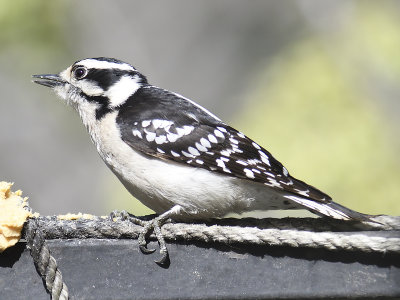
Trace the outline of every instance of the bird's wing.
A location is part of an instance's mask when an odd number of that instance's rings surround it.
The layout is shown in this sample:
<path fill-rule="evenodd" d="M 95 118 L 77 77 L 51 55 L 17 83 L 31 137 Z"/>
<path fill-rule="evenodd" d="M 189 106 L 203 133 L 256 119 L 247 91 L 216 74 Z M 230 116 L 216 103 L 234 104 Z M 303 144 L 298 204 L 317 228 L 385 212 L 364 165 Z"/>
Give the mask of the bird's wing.
<path fill-rule="evenodd" d="M 121 108 L 117 118 L 117 123 L 120 129 L 122 140 L 133 148 L 147 155 L 166 160 L 170 160 L 230 176 L 262 183 L 273 189 L 321 202 L 329 202 L 332 198 L 317 189 L 305 183 L 290 176 L 285 167 L 266 150 L 240 132 L 225 124 L 216 117 L 200 106 L 181 96 L 171 92 L 153 87 L 139 89 Z M 170 103 L 174 103 L 173 108 Z"/>

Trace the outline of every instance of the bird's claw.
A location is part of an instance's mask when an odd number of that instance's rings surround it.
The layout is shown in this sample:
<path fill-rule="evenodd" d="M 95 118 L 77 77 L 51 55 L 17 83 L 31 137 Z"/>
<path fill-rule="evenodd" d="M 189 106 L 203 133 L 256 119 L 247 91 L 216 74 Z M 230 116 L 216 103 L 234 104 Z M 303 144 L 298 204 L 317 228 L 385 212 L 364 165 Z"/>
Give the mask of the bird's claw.
<path fill-rule="evenodd" d="M 167 248 L 163 249 L 160 249 L 161 258 L 159 260 L 155 260 L 155 263 L 162 267 L 168 267 L 170 263 L 169 256 L 169 254 Z"/>
<path fill-rule="evenodd" d="M 157 250 L 155 249 L 149 249 L 148 250 L 147 245 L 139 245 L 139 249 L 140 249 L 142 253 L 147 254 L 151 254 L 155 252 Z"/>

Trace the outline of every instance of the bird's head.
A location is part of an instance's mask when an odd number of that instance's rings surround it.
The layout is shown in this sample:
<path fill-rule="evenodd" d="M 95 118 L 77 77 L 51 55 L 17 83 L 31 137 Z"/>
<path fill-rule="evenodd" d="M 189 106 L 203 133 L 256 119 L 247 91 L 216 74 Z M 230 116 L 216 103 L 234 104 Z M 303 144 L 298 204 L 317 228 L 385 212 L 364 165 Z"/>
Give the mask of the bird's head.
<path fill-rule="evenodd" d="M 102 57 L 85 59 L 76 62 L 65 70 L 57 74 L 53 74 L 33 75 L 34 82 L 51 88 L 62 98 L 74 107 L 81 113 L 82 109 L 90 107 L 94 109 L 97 114 L 108 110 L 112 110 L 122 104 L 141 87 L 147 83 L 146 78 L 133 67 L 129 64 L 112 58 L 107 58 Z"/>

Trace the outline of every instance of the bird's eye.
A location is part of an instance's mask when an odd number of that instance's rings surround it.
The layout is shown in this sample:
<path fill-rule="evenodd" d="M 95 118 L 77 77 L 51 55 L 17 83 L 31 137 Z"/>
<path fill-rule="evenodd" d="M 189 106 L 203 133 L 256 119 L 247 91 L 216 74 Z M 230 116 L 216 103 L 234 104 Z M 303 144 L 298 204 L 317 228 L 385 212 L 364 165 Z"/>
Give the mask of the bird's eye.
<path fill-rule="evenodd" d="M 76 79 L 80 79 L 84 78 L 87 74 L 87 70 L 86 69 L 82 67 L 79 67 L 74 70 L 74 76 Z"/>

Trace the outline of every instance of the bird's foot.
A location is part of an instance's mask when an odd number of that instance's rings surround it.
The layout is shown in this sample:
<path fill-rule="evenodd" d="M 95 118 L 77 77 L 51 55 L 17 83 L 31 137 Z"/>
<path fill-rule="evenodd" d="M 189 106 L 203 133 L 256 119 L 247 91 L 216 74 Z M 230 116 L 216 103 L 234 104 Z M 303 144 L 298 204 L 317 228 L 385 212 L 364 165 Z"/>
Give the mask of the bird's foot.
<path fill-rule="evenodd" d="M 109 218 L 113 221 L 118 218 L 124 221 L 125 220 L 127 220 L 133 223 L 134 224 L 139 225 L 143 227 L 146 225 L 146 221 L 136 217 L 130 214 L 126 211 L 125 210 L 121 211 L 114 210 L 116 211 L 112 211 L 109 215 Z"/>
<path fill-rule="evenodd" d="M 139 245 L 140 250 L 145 254 L 149 254 L 154 253 L 156 249 L 151 249 L 147 248 L 147 244 L 146 237 L 153 231 L 156 237 L 160 247 L 160 252 L 161 258 L 155 261 L 157 264 L 164 267 L 169 265 L 170 261 L 169 260 L 169 256 L 165 240 L 162 234 L 161 230 L 162 224 L 163 226 L 168 219 L 168 216 L 164 216 L 163 214 L 151 220 L 145 221 L 146 223 L 139 235 L 138 239 Z"/>
<path fill-rule="evenodd" d="M 161 259 L 154 261 L 162 267 L 168 267 L 170 263 L 168 251 L 165 240 L 163 236 L 161 231 L 161 227 L 168 221 L 170 215 L 171 215 L 170 211 L 152 218 L 154 219 L 148 220 L 140 219 L 131 215 L 125 211 L 113 211 L 110 215 L 110 219 L 118 218 L 132 222 L 132 223 L 143 227 L 138 237 L 138 241 L 140 250 L 145 254 L 149 254 L 154 253 L 157 249 L 151 249 L 147 248 L 147 244 L 146 237 L 152 233 L 150 232 L 154 232 L 160 247 L 160 251 Z"/>

